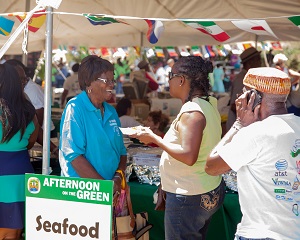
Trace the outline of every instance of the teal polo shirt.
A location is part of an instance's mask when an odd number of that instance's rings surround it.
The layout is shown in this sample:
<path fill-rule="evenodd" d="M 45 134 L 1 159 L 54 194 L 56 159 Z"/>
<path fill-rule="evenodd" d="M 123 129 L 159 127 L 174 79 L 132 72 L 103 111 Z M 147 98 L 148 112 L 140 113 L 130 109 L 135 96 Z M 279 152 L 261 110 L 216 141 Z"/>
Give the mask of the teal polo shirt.
<path fill-rule="evenodd" d="M 103 118 L 101 115 L 101 111 L 94 106 L 89 99 L 85 91 L 84 91 L 68 102 L 62 115 L 60 127 L 60 142 L 59 146 L 60 150 L 60 154 L 59 158 L 62 172 L 62 176 L 75 177 L 79 177 L 71 163 L 74 159 L 81 155 L 85 157 L 103 178 L 109 180 L 113 178 L 114 174 L 118 167 L 121 155 L 127 155 L 126 149 L 124 145 L 122 133 L 119 129 L 120 121 L 114 107 L 104 101 L 103 105 L 105 110 Z"/>

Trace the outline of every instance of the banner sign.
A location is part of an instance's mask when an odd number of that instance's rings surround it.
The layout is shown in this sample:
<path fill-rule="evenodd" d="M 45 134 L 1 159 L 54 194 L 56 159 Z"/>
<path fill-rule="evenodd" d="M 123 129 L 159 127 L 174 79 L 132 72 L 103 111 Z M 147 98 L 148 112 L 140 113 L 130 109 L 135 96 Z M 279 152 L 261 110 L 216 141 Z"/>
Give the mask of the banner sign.
<path fill-rule="evenodd" d="M 69 240 L 74 239 L 78 240 L 83 239 L 111 239 L 112 231 L 113 181 L 88 179 L 84 178 L 72 178 L 34 174 L 26 174 L 25 178 L 26 208 L 26 239 L 35 240 Z"/>

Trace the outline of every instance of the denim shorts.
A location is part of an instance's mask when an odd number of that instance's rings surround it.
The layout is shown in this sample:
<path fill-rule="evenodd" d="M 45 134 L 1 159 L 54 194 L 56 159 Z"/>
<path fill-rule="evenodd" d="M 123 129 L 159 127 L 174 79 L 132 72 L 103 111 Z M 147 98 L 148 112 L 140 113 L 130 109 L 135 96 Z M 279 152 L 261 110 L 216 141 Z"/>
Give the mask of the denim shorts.
<path fill-rule="evenodd" d="M 223 203 L 225 194 L 225 185 L 223 180 L 220 185 L 215 189 L 209 192 L 197 195 L 192 195 L 192 196 L 177 194 L 166 192 L 165 226 L 165 240 L 179 240 L 183 239 L 188 240 L 198 240 L 205 239 L 209 224 L 212 216 L 220 207 Z"/>

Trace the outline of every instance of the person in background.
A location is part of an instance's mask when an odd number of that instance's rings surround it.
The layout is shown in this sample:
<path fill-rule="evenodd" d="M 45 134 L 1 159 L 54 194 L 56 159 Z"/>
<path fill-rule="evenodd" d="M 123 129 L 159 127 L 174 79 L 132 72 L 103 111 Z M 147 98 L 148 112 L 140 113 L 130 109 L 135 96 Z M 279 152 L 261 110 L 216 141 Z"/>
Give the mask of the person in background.
<path fill-rule="evenodd" d="M 292 114 L 288 114 L 285 102 L 290 90 L 291 83 L 287 74 L 274 68 L 250 68 L 243 81 L 246 88 L 255 89 L 261 97 L 261 103 L 253 109 L 253 105 L 256 95 L 247 90 L 236 101 L 237 119 L 231 128 L 210 154 L 206 164 L 206 172 L 211 175 L 219 175 L 232 169 L 237 172 L 237 183 L 241 210 L 243 214 L 242 219 L 237 228 L 235 240 L 265 239 L 292 240 L 299 239 L 300 234 L 299 211 L 300 197 L 299 193 L 300 187 L 300 163 L 299 158 L 300 118 Z"/>
<path fill-rule="evenodd" d="M 273 65 L 274 53 L 273 55 L 273 50 L 272 47 L 266 55 L 268 64 L 269 64 L 269 67 L 272 67 Z"/>
<path fill-rule="evenodd" d="M 7 63 L 15 67 L 18 73 L 21 80 L 22 85 L 24 89 L 25 94 L 33 105 L 35 109 L 38 122 L 41 127 L 40 128 L 37 140 L 37 144 L 38 143 L 43 146 L 43 131 L 44 109 L 44 94 L 42 89 L 41 86 L 33 82 L 27 75 L 27 69 L 25 65 L 21 62 L 15 59 L 11 59 L 7 61 Z M 58 148 L 50 139 L 50 151 L 54 158 L 58 159 Z M 57 137 L 57 133 L 54 125 L 52 121 L 51 121 L 50 125 L 51 127 L 50 138 L 55 138 Z"/>
<path fill-rule="evenodd" d="M 121 60 L 121 58 L 118 58 L 117 61 L 118 62 L 114 64 L 115 72 L 115 76 L 117 81 L 116 90 L 116 94 L 122 94 L 123 92 L 123 83 L 125 80 L 126 75 L 128 71 L 127 67 L 128 68 L 129 68 L 128 64 L 124 64 Z"/>
<path fill-rule="evenodd" d="M 213 71 L 214 79 L 214 84 L 212 90 L 213 92 L 218 93 L 224 93 L 225 91 L 224 85 L 223 82 L 224 77 L 224 73 L 223 69 L 222 64 L 217 64 Z"/>
<path fill-rule="evenodd" d="M 22 87 L 21 80 L 15 68 L 8 63 L 0 64 L 0 120 L 1 124 L 0 131 L 0 207 L 0 239 L 20 239 L 21 232 L 24 227 L 25 217 L 25 173 L 33 173 L 34 171 L 30 161 L 28 150 L 32 148 L 38 135 L 39 127 L 34 108 L 30 101 L 26 98 Z"/>
<path fill-rule="evenodd" d="M 208 154 L 219 141 L 221 137 L 221 119 L 217 107 L 217 99 L 209 95 L 210 89 L 208 74 L 213 71 L 213 66 L 211 62 L 196 56 L 189 56 L 185 57 L 181 57 L 174 65 L 169 75 L 169 79 L 170 93 L 172 97 L 180 99 L 183 104 L 182 108 L 163 139 L 159 136 L 153 133 L 150 129 L 146 128 L 131 137 L 135 137 L 145 144 L 154 143 L 164 150 L 161 157 L 160 164 L 161 184 L 163 189 L 166 193 L 165 226 L 165 240 L 183 239 L 196 240 L 201 239 L 205 239 L 209 223 L 212 216 L 219 208 L 223 202 L 225 194 L 225 187 L 221 175 L 217 176 L 210 176 L 205 173 L 204 167 Z"/>
<path fill-rule="evenodd" d="M 70 76 L 70 71 L 69 73 L 68 69 L 62 59 L 61 59 L 58 65 L 57 66 L 55 65 L 57 71 L 55 77 L 55 84 L 56 88 L 62 88 L 65 80 L 66 80 L 66 78 Z"/>
<path fill-rule="evenodd" d="M 168 79 L 169 71 L 170 73 L 175 62 L 173 58 L 169 58 L 171 59 L 168 59 L 167 64 L 165 67 L 166 80 L 168 83 Z M 168 85 L 167 87 L 166 85 L 165 90 L 167 90 L 168 92 L 169 88 Z"/>
<path fill-rule="evenodd" d="M 155 65 L 154 67 L 154 71 L 157 81 L 157 82 L 159 86 L 159 91 L 164 91 L 164 88 L 167 87 L 168 87 L 168 83 L 166 77 L 166 72 L 163 66 L 163 62 L 162 61 L 158 61 Z"/>
<path fill-rule="evenodd" d="M 251 68 L 260 67 L 261 65 L 261 58 L 260 54 L 261 52 L 256 50 L 254 47 L 249 47 L 251 48 L 246 49 L 240 56 L 243 66 L 242 70 L 236 76 L 232 83 L 230 102 L 229 101 L 230 107 L 228 113 L 228 119 L 226 123 L 226 131 L 228 131 L 229 130 L 236 119 L 236 110 L 235 99 L 236 101 L 238 94 L 242 94 L 244 85 L 243 86 L 243 81 L 244 77 L 249 69 Z"/>
<path fill-rule="evenodd" d="M 75 63 L 72 67 L 73 75 L 69 76 L 64 83 L 63 87 L 64 89 L 64 90 L 61 97 L 61 107 L 63 108 L 66 99 L 67 102 L 73 97 L 77 95 L 81 92 L 78 80 L 78 75 L 79 63 Z"/>
<path fill-rule="evenodd" d="M 123 98 L 121 99 L 120 99 L 116 106 L 116 110 L 120 119 L 121 127 L 125 128 L 129 127 L 133 127 L 141 125 L 141 124 L 132 117 L 131 118 L 132 102 L 129 100 L 131 99 Z"/>
<path fill-rule="evenodd" d="M 119 195 L 121 188 L 121 180 L 124 174 L 126 168 L 127 154 L 120 128 L 120 121 L 115 108 L 106 102 L 112 97 L 112 92 L 115 84 L 114 75 L 114 67 L 109 61 L 94 55 L 84 57 L 79 67 L 78 76 L 79 84 L 82 91 L 80 94 L 68 101 L 62 115 L 60 129 L 61 135 L 59 149 L 59 158 L 61 169 L 61 175 L 67 177 L 74 177 L 98 179 L 114 180 L 114 194 Z"/>
<path fill-rule="evenodd" d="M 166 129 L 169 124 L 170 120 L 168 116 L 164 114 L 159 110 L 160 111 L 153 111 L 149 112 L 149 113 L 146 120 L 145 119 L 144 125 L 145 127 L 149 127 L 153 133 L 162 138 L 164 137 L 166 130 Z M 159 146 L 154 143 L 151 143 L 147 145 L 154 147 L 158 147 Z"/>
<path fill-rule="evenodd" d="M 230 84 L 231 86 L 233 82 L 235 77 L 235 69 L 233 68 L 231 69 L 230 70 L 230 77 L 229 75 L 230 80 Z"/>
<path fill-rule="evenodd" d="M 288 96 L 286 104 L 287 106 L 288 113 L 293 113 L 297 116 L 300 116 L 300 88 L 299 84 L 300 80 L 300 75 L 298 72 L 291 69 L 287 68 L 285 63 L 288 59 L 287 58 L 284 54 L 276 54 L 274 58 L 275 68 L 276 68 L 288 74 L 290 78 L 291 83 L 291 87 L 290 92 Z"/>
<path fill-rule="evenodd" d="M 131 73 L 130 78 L 131 79 L 135 78 L 143 79 L 147 81 L 148 81 L 148 93 L 157 90 L 159 86 L 152 71 L 150 70 L 150 66 L 148 62 L 144 60 L 143 60 L 138 63 L 138 68 L 141 70 L 134 71 Z"/>
<path fill-rule="evenodd" d="M 227 68 L 223 67 L 224 76 L 223 81 L 224 89 L 225 87 L 225 92 L 228 92 L 230 88 L 231 84 L 230 80 L 230 76 L 227 74 L 226 69 Z"/>

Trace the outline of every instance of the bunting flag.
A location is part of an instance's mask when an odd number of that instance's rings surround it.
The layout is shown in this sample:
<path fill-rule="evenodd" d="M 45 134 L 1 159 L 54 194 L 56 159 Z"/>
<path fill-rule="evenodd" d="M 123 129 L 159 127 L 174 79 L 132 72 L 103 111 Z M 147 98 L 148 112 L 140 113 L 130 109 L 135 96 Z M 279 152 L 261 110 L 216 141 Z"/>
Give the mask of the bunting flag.
<path fill-rule="evenodd" d="M 270 48 L 268 43 L 266 42 L 261 41 L 261 44 L 262 50 L 267 50 L 267 52 Z"/>
<path fill-rule="evenodd" d="M 244 43 L 246 44 L 242 44 L 244 49 L 245 50 L 253 46 L 252 45 L 251 43 Z"/>
<path fill-rule="evenodd" d="M 211 21 L 181 21 L 184 23 L 189 26 L 198 30 L 213 37 L 216 40 L 220 42 L 223 42 L 229 39 L 230 37 L 227 33 L 220 28 L 215 22 Z"/>
<path fill-rule="evenodd" d="M 3 36 L 8 36 L 12 30 L 13 26 L 15 22 L 9 19 L 3 18 L 5 17 L 0 17 L 0 34 L 5 35 Z"/>
<path fill-rule="evenodd" d="M 171 58 L 172 57 L 178 57 L 178 55 L 174 47 L 169 47 L 171 46 L 167 47 L 167 50 Z"/>
<path fill-rule="evenodd" d="M 295 16 L 287 18 L 293 23 L 299 28 L 300 28 L 300 16 Z"/>
<path fill-rule="evenodd" d="M 193 46 L 191 47 L 191 51 L 193 55 L 194 56 L 198 56 L 202 57 L 202 54 L 198 46 Z"/>
<path fill-rule="evenodd" d="M 275 50 L 283 50 L 281 45 L 279 41 L 275 42 L 271 42 L 272 48 Z"/>
<path fill-rule="evenodd" d="M 183 46 L 179 47 L 178 48 L 181 56 L 189 56 L 190 54 L 188 50 L 187 51 L 187 47 Z"/>
<path fill-rule="evenodd" d="M 44 10 L 40 10 L 35 12 L 31 18 L 29 19 L 28 24 L 28 30 L 32 32 L 35 32 L 39 30 L 40 28 L 44 23 L 46 19 L 45 8 Z M 16 15 L 16 16 L 22 23 L 25 18 L 26 18 L 26 14 L 24 15 Z M 41 14 L 42 13 L 44 14 Z"/>
<path fill-rule="evenodd" d="M 205 45 L 205 49 L 207 53 L 209 56 L 210 57 L 215 57 L 215 53 L 213 51 L 211 46 Z"/>
<path fill-rule="evenodd" d="M 99 56 L 100 54 L 100 49 L 95 47 L 89 47 L 88 51 L 89 53 L 89 55 L 94 55 Z"/>
<path fill-rule="evenodd" d="M 221 45 L 216 45 L 215 48 L 219 56 L 226 56 L 227 54 L 227 52 L 225 48 Z"/>
<path fill-rule="evenodd" d="M 88 56 L 88 51 L 87 47 L 83 46 L 80 46 L 79 49 L 81 58 L 85 58 L 84 57 Z"/>
<path fill-rule="evenodd" d="M 155 52 L 157 57 L 160 57 L 164 58 L 165 56 L 162 48 L 160 47 L 155 47 Z"/>
<path fill-rule="evenodd" d="M 110 56 L 110 53 L 108 48 L 104 47 L 102 47 L 101 50 L 101 55 L 102 57 L 106 57 Z"/>
<path fill-rule="evenodd" d="M 122 21 L 117 20 L 114 18 L 101 16 L 97 15 L 83 14 L 83 16 L 84 16 L 88 19 L 90 23 L 96 26 L 97 25 L 106 25 L 114 23 L 121 23 L 125 24 L 129 25 L 128 24 Z"/>
<path fill-rule="evenodd" d="M 244 31 L 245 31 L 258 35 L 268 35 L 277 38 L 277 37 L 273 32 L 265 20 L 238 20 L 236 21 L 231 21 L 234 25 Z"/>
<path fill-rule="evenodd" d="M 141 47 L 137 46 L 134 46 L 135 51 L 138 57 L 139 56 L 141 55 Z"/>
<path fill-rule="evenodd" d="M 66 50 L 67 50 L 67 46 L 65 45 L 59 45 L 59 47 L 58 47 L 61 51 Z"/>
<path fill-rule="evenodd" d="M 162 22 L 157 20 L 152 20 L 144 19 L 147 23 L 149 28 L 147 34 L 147 38 L 150 43 L 153 44 L 157 43 L 161 35 L 164 30 L 164 27 Z"/>
<path fill-rule="evenodd" d="M 75 52 L 77 49 L 77 47 L 75 46 L 69 46 L 69 50 L 72 52 Z"/>

